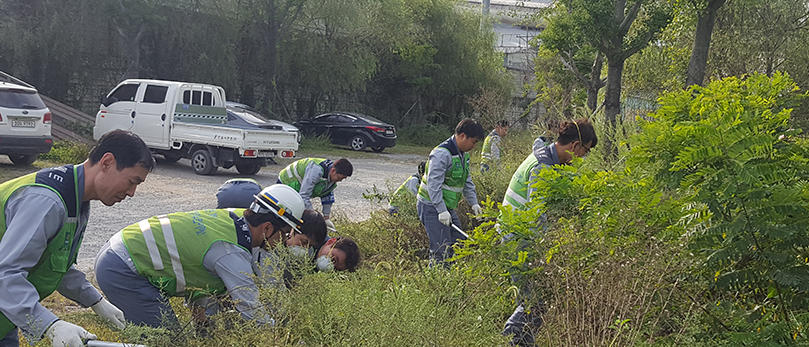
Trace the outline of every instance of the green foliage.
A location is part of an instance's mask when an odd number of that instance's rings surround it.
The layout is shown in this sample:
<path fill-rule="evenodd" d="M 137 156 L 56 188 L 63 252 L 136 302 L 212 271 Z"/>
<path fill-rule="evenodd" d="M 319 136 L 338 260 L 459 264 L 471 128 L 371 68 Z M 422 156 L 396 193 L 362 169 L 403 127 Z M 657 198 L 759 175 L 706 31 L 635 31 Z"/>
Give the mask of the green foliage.
<path fill-rule="evenodd" d="M 413 125 L 397 129 L 397 145 L 400 144 L 414 146 L 426 146 L 433 147 L 445 139 L 448 138 L 454 134 L 454 130 L 444 126 L 435 125 L 431 123 L 421 123 L 423 124 Z"/>
<path fill-rule="evenodd" d="M 706 88 L 695 87 L 685 91 L 673 92 L 661 98 L 661 108 L 654 116 L 656 121 L 643 123 L 643 131 L 637 138 L 630 163 L 636 170 L 645 172 L 682 197 L 684 203 L 695 207 L 700 215 L 710 219 L 691 227 L 687 235 L 689 249 L 703 259 L 692 275 L 719 298 L 730 296 L 740 299 L 732 304 L 732 308 L 746 313 L 746 321 L 773 333 L 767 340 L 790 341 L 804 326 L 795 318 L 803 309 L 809 282 L 806 250 L 809 194 L 807 187 L 809 158 L 806 144 L 793 138 L 797 132 L 789 128 L 790 110 L 782 106 L 800 95 L 795 85 L 787 75 L 777 73 L 771 78 L 756 73 L 744 80 L 733 78 L 712 82 Z M 756 314 L 757 309 L 771 311 L 767 316 Z"/>
<path fill-rule="evenodd" d="M 39 158 L 43 160 L 48 160 L 65 164 L 77 164 L 81 163 L 87 159 L 89 153 L 90 147 L 84 144 L 67 141 L 56 141 L 51 149 L 48 153 L 40 154 Z"/>

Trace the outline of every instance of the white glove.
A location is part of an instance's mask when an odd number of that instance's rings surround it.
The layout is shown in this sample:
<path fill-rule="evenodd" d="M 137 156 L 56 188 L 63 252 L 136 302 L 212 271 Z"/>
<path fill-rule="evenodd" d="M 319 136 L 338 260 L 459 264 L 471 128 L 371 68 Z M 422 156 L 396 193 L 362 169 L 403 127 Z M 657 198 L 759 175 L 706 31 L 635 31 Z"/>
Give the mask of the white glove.
<path fill-rule="evenodd" d="M 334 224 L 331 220 L 327 219 L 326 218 L 325 223 L 327 228 L 327 232 L 330 233 L 337 233 L 336 228 Z"/>
<path fill-rule="evenodd" d="M 107 320 L 114 325 L 120 329 L 124 329 L 126 325 L 123 312 L 104 298 L 100 301 L 92 306 L 91 307 L 96 314 L 101 317 Z"/>
<path fill-rule="evenodd" d="M 93 340 L 98 339 L 96 335 L 90 333 L 83 328 L 74 324 L 61 320 L 57 320 L 50 326 L 46 332 L 46 336 L 51 339 L 53 347 L 81 347 L 85 346 L 85 340 Z"/>
<path fill-rule="evenodd" d="M 475 215 L 477 215 L 481 214 L 482 211 L 480 206 L 479 204 L 475 204 L 472 206 L 472 210 Z"/>
<path fill-rule="evenodd" d="M 448 211 L 443 211 L 445 212 L 441 212 L 438 216 L 439 222 L 440 222 L 445 225 L 449 226 L 451 224 L 452 220 L 451 215 Z"/>

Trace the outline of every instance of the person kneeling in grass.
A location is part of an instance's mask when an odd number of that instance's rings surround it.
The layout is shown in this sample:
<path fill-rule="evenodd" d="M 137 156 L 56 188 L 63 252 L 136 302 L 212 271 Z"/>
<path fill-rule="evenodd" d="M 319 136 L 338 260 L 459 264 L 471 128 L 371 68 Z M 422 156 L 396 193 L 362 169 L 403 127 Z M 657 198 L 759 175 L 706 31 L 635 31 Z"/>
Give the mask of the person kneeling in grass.
<path fill-rule="evenodd" d="M 272 325 L 276 322 L 258 299 L 258 291 L 253 278 L 252 253 L 258 248 L 271 248 L 280 245 L 319 248 L 325 237 L 325 224 L 322 218 L 310 218 L 314 214 L 304 212 L 304 204 L 298 193 L 286 185 L 274 185 L 264 189 L 247 210 L 227 209 L 181 212 L 153 217 L 127 227 L 115 234 L 99 252 L 96 263 L 96 276 L 99 286 L 114 304 L 120 307 L 128 321 L 153 327 L 179 328 L 179 324 L 167 298 L 174 296 L 183 296 L 193 299 L 209 295 L 228 294 L 244 319 L 254 320 L 261 325 Z M 313 228 L 302 228 L 308 223 L 318 226 Z M 305 214 L 311 220 L 302 220 Z"/>

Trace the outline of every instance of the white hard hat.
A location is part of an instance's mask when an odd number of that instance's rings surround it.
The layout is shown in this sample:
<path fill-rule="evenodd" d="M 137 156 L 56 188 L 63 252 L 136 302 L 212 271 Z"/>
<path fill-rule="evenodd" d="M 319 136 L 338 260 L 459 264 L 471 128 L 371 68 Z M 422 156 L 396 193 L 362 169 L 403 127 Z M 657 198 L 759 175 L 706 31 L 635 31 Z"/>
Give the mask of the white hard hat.
<path fill-rule="evenodd" d="M 250 210 L 256 213 L 267 213 L 272 212 L 283 220 L 298 232 L 303 222 L 301 218 L 305 208 L 304 203 L 299 193 L 291 187 L 281 184 L 275 184 L 262 190 L 259 194 L 254 196 L 257 199 L 250 205 Z"/>

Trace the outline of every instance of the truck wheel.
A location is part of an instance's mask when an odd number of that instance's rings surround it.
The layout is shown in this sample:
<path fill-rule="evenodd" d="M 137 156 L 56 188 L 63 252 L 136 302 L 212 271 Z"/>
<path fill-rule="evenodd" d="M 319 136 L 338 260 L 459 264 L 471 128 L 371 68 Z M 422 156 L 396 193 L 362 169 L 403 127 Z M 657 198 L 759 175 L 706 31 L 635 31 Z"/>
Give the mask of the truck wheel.
<path fill-rule="evenodd" d="M 236 167 L 238 172 L 243 175 L 253 175 L 259 172 L 261 168 L 261 166 L 257 164 L 237 164 L 235 165 Z"/>
<path fill-rule="evenodd" d="M 353 150 L 358 151 L 364 151 L 366 147 L 366 142 L 363 136 L 361 136 L 357 135 L 352 138 L 350 142 L 350 146 Z"/>
<path fill-rule="evenodd" d="M 20 166 L 28 166 L 32 164 L 37 158 L 38 156 L 37 154 L 23 155 L 13 155 L 9 154 L 8 156 L 9 158 L 15 165 Z"/>
<path fill-rule="evenodd" d="M 206 149 L 198 149 L 192 156 L 191 161 L 192 167 L 195 173 L 201 175 L 209 175 L 215 173 L 217 169 L 217 167 L 214 163 L 209 153 Z"/>
<path fill-rule="evenodd" d="M 380 153 L 384 151 L 385 147 L 372 147 L 372 150 L 377 153 Z"/>

